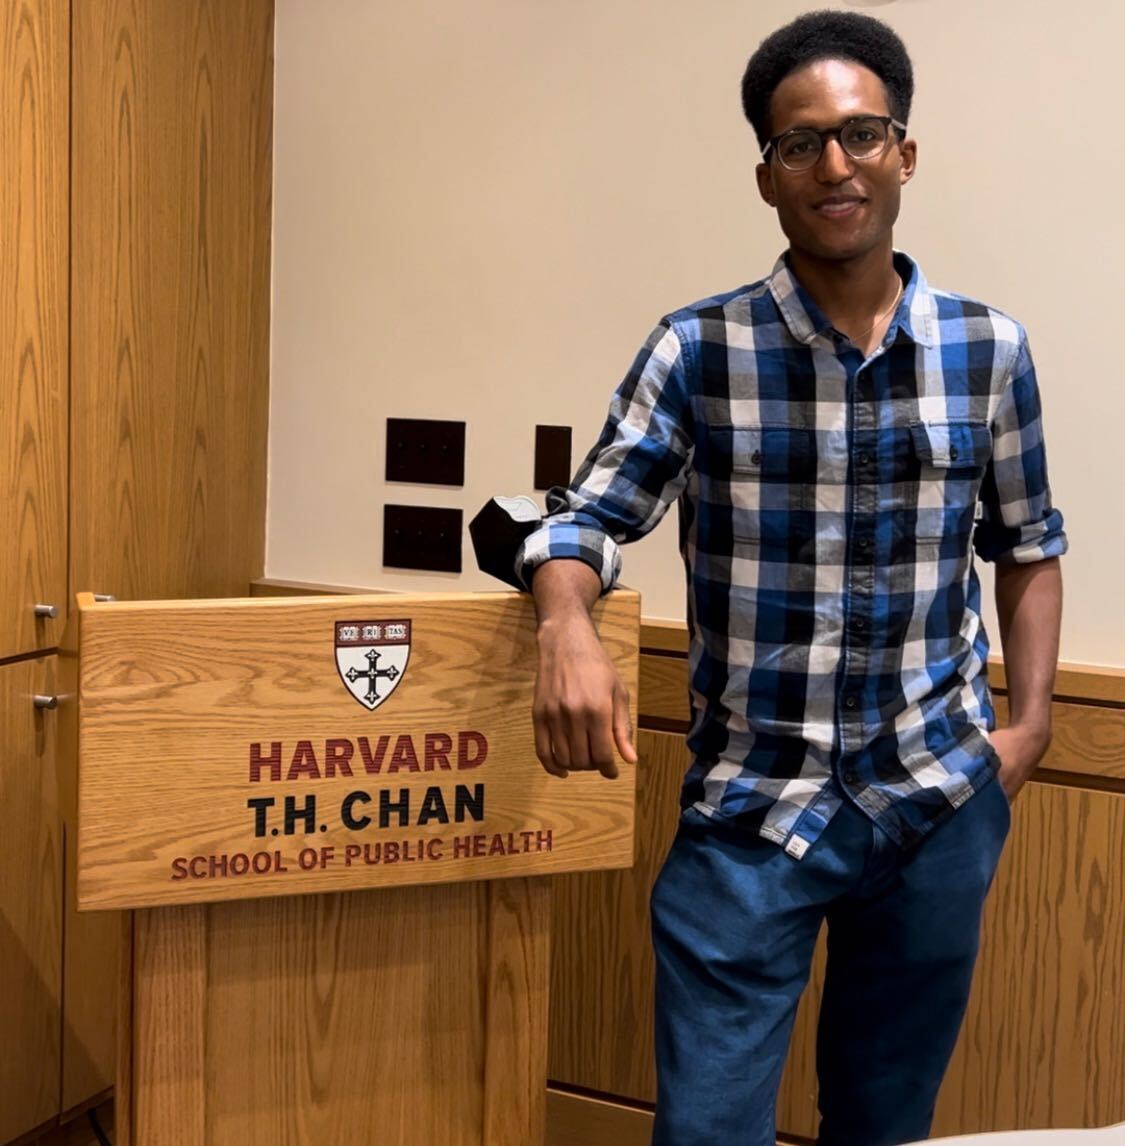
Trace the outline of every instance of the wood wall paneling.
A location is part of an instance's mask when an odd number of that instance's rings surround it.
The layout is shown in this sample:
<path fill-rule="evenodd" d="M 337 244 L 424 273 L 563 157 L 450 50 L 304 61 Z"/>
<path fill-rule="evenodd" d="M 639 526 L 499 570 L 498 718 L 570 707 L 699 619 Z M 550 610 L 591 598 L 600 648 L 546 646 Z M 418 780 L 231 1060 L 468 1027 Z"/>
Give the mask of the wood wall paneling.
<path fill-rule="evenodd" d="M 18 1139 L 12 1146 L 99 1146 L 97 1136 L 91 1124 L 89 1114 L 84 1110 L 63 1121 L 59 1121 L 25 1138 Z M 91 1108 L 97 1118 L 98 1124 L 116 1146 L 122 1146 L 115 1136 L 113 1100 L 108 1099 Z"/>
<path fill-rule="evenodd" d="M 1125 1121 L 1125 896 L 1120 879 L 1125 848 L 1125 796 L 1033 782 L 1015 799 L 1013 828 L 986 911 L 982 947 L 967 1019 L 938 1105 L 935 1135 L 1057 1126 L 1100 1126 Z"/>
<path fill-rule="evenodd" d="M 251 597 L 339 595 L 351 594 L 360 595 L 369 595 L 382 593 L 390 591 L 370 588 L 343 586 L 292 580 L 269 578 L 259 578 L 252 581 L 248 588 Z"/>
<path fill-rule="evenodd" d="M 56 0 L 7 0 L 0 11 L 0 539 L 0 659 L 56 645 L 67 607 L 67 323 L 69 68 L 69 6 Z M 34 616 L 35 604 L 54 605 L 60 611 L 57 621 Z"/>
<path fill-rule="evenodd" d="M 54 765 L 57 713 L 34 708 L 33 695 L 55 693 L 56 657 L 44 657 L 0 665 L 0 816 L 3 859 L 0 863 L 0 1027 L 5 1045 L 0 1057 L 0 1142 L 6 1142 L 52 1119 L 59 1111 L 61 957 L 62 937 L 62 846 Z"/>
<path fill-rule="evenodd" d="M 642 718 L 665 724 L 678 723 L 686 727 L 690 719 L 688 680 L 689 676 L 686 659 L 680 657 L 642 653 L 640 660 L 640 689 L 639 704 Z"/>
<path fill-rule="evenodd" d="M 655 1100 L 655 1072 L 651 1052 L 653 960 L 649 938 L 649 894 L 675 833 L 679 807 L 678 792 L 690 758 L 680 735 L 640 730 L 637 739 L 639 758 L 636 782 L 636 862 L 631 870 L 557 877 L 555 881 L 549 1078 L 566 1084 L 642 1101 Z"/>
<path fill-rule="evenodd" d="M 103 0 L 75 0 L 73 7 L 71 278 L 70 588 L 111 593 L 122 599 L 241 595 L 263 569 L 268 387 L 272 149 L 273 0 Z M 74 913 L 67 912 L 64 1109 L 86 1101 L 113 1081 L 119 921 L 109 913 Z"/>
<path fill-rule="evenodd" d="M 573 1093 L 551 1088 L 547 1093 L 548 1126 L 547 1146 L 594 1146 L 605 1143 L 609 1146 L 649 1146 L 654 1119 L 652 1109 L 624 1104 L 601 1096 Z M 777 1146 L 795 1146 L 795 1140 L 779 1137 Z"/>
<path fill-rule="evenodd" d="M 1056 701 L 1052 706 L 1053 741 L 1041 764 L 1042 769 L 1066 774 L 1074 783 L 1097 782 L 1118 785 L 1125 791 L 1125 706 L 1093 705 Z M 1008 720 L 1008 698 L 997 694 L 994 698 L 998 726 L 1005 727 Z"/>
<path fill-rule="evenodd" d="M 551 1088 L 547 1093 L 548 1128 L 547 1146 L 590 1146 L 594 1143 L 611 1143 L 615 1146 L 649 1146 L 653 1127 L 653 1116 L 651 1110 L 627 1105 L 596 1096 L 569 1093 Z"/>

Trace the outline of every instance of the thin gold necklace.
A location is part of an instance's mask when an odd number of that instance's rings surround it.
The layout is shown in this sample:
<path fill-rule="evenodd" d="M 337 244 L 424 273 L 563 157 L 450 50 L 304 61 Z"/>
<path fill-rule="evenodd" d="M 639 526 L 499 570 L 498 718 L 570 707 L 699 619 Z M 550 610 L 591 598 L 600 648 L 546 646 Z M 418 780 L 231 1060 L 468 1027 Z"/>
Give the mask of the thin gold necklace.
<path fill-rule="evenodd" d="M 853 343 L 858 344 L 870 334 L 884 318 L 893 311 L 898 304 L 904 291 L 904 286 L 900 278 L 898 289 L 893 301 L 888 308 L 878 315 L 872 324 L 864 331 L 859 335 L 852 338 Z"/>

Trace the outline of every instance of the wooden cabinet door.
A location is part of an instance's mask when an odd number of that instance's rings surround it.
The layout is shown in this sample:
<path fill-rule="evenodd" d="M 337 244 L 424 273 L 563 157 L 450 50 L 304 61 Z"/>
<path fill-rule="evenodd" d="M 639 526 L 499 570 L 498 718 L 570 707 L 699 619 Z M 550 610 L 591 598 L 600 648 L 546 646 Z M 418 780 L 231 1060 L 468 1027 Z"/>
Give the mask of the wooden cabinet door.
<path fill-rule="evenodd" d="M 0 1142 L 7 1142 L 52 1118 L 59 1112 L 62 858 L 55 771 L 57 712 L 34 708 L 33 696 L 54 692 L 55 656 L 0 664 L 0 838 L 3 842 L 3 859 L 0 863 L 0 1029 L 5 1047 L 0 1055 Z"/>
<path fill-rule="evenodd" d="M 53 0 L 7 0 L 0 8 L 0 541 L 0 659 L 57 645 L 67 606 L 67 590 L 68 280 L 69 5 Z M 59 618 L 36 617 L 35 605 L 54 605 Z"/>
<path fill-rule="evenodd" d="M 263 570 L 268 400 L 272 138 L 272 0 L 145 0 L 84 0 L 73 8 L 72 291 L 71 582 L 74 590 L 111 594 L 121 599 L 240 596 Z"/>
<path fill-rule="evenodd" d="M 241 596 L 263 569 L 268 392 L 272 146 L 273 0 L 77 0 L 73 5 L 72 243 L 70 577 L 73 590 L 109 593 L 123 599 Z M 95 1097 L 113 1081 L 120 920 L 112 914 L 68 909 L 65 960 L 66 1005 L 63 1080 L 64 1111 Z"/>

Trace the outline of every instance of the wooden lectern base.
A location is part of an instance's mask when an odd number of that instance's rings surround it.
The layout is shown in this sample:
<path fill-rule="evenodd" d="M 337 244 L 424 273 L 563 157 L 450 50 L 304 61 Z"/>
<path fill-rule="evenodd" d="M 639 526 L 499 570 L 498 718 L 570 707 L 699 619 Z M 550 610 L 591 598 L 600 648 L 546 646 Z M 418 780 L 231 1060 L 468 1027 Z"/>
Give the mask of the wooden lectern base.
<path fill-rule="evenodd" d="M 547 876 L 162 908 L 127 913 L 115 1141 L 122 1146 L 418 1146 L 537 1146 L 544 1140 L 550 904 Z"/>

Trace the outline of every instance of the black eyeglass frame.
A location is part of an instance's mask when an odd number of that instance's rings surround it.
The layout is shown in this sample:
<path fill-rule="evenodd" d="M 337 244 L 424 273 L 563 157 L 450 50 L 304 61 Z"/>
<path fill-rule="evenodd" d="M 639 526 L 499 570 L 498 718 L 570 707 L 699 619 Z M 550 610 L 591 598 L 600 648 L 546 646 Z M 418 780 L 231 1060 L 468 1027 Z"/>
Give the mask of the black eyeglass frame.
<path fill-rule="evenodd" d="M 809 127 L 792 128 L 774 137 L 768 141 L 761 154 L 764 162 L 769 163 L 771 152 L 777 153 L 779 162 L 787 170 L 808 170 L 815 166 L 823 153 L 829 138 L 836 138 L 844 152 L 852 159 L 858 162 L 864 162 L 881 157 L 886 151 L 892 140 L 891 128 L 897 130 L 904 138 L 908 127 L 892 116 L 862 115 L 851 117 L 836 127 L 822 131 Z M 842 141 L 842 133 L 854 123 L 878 121 L 888 133 L 882 150 L 867 156 L 857 157 L 848 152 Z M 812 163 L 806 168 L 789 168 L 781 158 L 778 145 L 781 140 L 792 135 L 811 132 L 819 137 L 821 149 Z"/>

